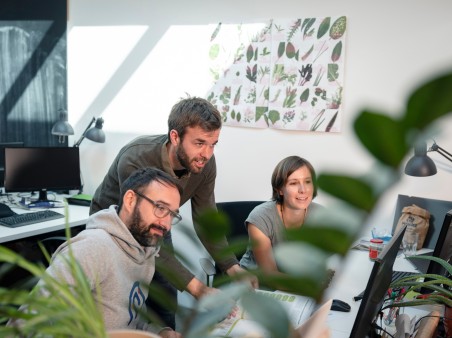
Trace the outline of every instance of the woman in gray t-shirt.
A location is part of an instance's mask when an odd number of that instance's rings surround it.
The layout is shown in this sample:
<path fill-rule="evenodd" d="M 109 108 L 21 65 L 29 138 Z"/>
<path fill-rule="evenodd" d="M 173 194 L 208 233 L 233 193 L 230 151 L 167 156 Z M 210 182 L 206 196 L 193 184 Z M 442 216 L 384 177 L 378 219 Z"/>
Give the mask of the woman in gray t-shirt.
<path fill-rule="evenodd" d="M 240 262 L 241 266 L 247 269 L 254 269 L 259 267 L 266 272 L 279 272 L 273 253 L 273 247 L 284 240 L 284 229 L 300 227 L 325 207 L 311 201 L 317 196 L 316 174 L 313 166 L 306 160 L 298 156 L 289 156 L 278 163 L 273 172 L 271 180 L 272 188 L 272 200 L 256 206 L 245 221 L 250 240 L 254 245 L 249 245 L 247 250 Z"/>

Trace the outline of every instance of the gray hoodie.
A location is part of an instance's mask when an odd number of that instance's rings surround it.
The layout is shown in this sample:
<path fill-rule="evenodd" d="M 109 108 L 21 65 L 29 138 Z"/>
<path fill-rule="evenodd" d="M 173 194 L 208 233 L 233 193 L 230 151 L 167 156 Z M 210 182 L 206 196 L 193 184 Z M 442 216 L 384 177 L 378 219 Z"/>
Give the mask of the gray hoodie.
<path fill-rule="evenodd" d="M 81 266 L 90 282 L 94 295 L 97 282 L 102 296 L 97 299 L 99 306 L 102 310 L 107 330 L 116 329 L 140 329 L 157 333 L 163 328 L 141 322 L 137 310 L 146 311 L 145 301 L 148 295 L 148 286 L 153 277 L 155 268 L 155 257 L 160 249 L 155 247 L 142 247 L 134 238 L 127 227 L 118 216 L 116 206 L 112 206 L 108 209 L 99 211 L 89 218 L 86 229 L 70 240 L 71 245 L 74 256 Z M 53 276 L 64 279 L 72 284 L 73 280 L 66 263 L 61 257 L 68 255 L 68 242 L 60 246 L 53 256 L 53 260 L 47 271 Z"/>

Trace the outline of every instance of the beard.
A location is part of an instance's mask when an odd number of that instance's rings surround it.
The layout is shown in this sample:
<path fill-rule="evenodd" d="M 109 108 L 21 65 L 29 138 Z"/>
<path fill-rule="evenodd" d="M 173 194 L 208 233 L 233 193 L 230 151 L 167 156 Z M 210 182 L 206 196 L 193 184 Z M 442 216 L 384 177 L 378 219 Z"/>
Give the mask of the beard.
<path fill-rule="evenodd" d="M 196 159 L 190 160 L 185 150 L 181 144 L 177 147 L 176 151 L 176 155 L 177 159 L 182 166 L 191 173 L 195 174 L 199 174 L 203 171 L 204 167 L 200 168 L 198 167 L 193 163 L 192 162 Z M 202 159 L 206 164 L 208 161 L 208 159 L 201 157 L 201 161 Z"/>
<path fill-rule="evenodd" d="M 138 243 L 144 247 L 160 247 L 162 243 L 163 239 L 167 232 L 167 229 L 157 224 L 144 225 L 144 223 L 142 220 L 141 213 L 138 208 L 139 205 L 136 205 L 132 217 L 132 222 L 129 226 L 129 229 L 132 235 Z M 163 236 L 156 235 L 152 235 L 150 231 L 152 229 L 157 229 L 163 232 Z"/>

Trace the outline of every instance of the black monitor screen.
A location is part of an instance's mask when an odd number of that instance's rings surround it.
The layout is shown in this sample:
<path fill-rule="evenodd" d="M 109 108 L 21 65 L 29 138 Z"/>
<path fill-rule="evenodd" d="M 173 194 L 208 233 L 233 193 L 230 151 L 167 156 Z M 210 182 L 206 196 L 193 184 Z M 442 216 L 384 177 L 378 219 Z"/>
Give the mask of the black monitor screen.
<path fill-rule="evenodd" d="M 402 195 L 398 195 L 394 216 L 392 232 L 396 229 L 397 224 L 402 213 L 403 208 L 407 206 L 415 205 L 426 210 L 430 213 L 429 227 L 424 241 L 423 248 L 428 248 L 434 250 L 443 225 L 444 216 L 448 211 L 452 209 L 452 201 L 432 199 L 421 197 Z"/>
<path fill-rule="evenodd" d="M 22 148 L 5 148 L 5 175 L 4 186 L 6 192 L 40 192 L 39 200 L 46 200 L 46 190 L 61 191 L 81 188 L 79 153 L 79 147 L 26 147 Z"/>
<path fill-rule="evenodd" d="M 0 145 L 0 187 L 4 187 L 4 173 L 5 167 L 4 169 L 5 161 L 5 148 L 8 147 L 8 148 L 15 147 L 23 147 L 25 143 L 21 142 L 1 142 Z"/>
<path fill-rule="evenodd" d="M 372 324 L 383 305 L 384 299 L 391 282 L 394 262 L 397 256 L 406 228 L 404 225 L 397 234 L 395 234 L 380 254 L 375 262 L 365 290 L 352 330 L 350 337 L 353 338 L 362 338 L 367 336 L 373 325 Z"/>
<path fill-rule="evenodd" d="M 442 227 L 434 250 L 432 255 L 443 259 L 447 261 L 451 260 L 452 252 L 452 210 L 450 210 L 445 214 Z M 426 273 L 431 274 L 446 275 L 446 270 L 439 264 L 433 261 L 430 261 Z M 422 288 L 420 293 L 430 293 L 433 291 L 427 288 Z M 416 261 L 422 261 L 413 259 L 412 262 L 416 264 Z"/>

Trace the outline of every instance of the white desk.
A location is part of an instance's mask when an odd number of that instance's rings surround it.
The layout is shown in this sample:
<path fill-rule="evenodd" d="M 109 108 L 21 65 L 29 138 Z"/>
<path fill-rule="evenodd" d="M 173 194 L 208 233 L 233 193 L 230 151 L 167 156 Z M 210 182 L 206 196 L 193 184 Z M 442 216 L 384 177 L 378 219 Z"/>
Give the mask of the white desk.
<path fill-rule="evenodd" d="M 330 311 L 327 323 L 331 330 L 331 338 L 349 338 L 361 301 L 354 301 L 353 298 L 365 290 L 371 272 L 374 264 L 369 258 L 368 251 L 350 250 L 340 270 L 336 270 L 335 275 L 329 288 L 326 290 L 325 299 L 334 298 L 342 300 L 348 303 L 351 307 L 351 312 L 342 312 Z M 401 254 L 395 261 L 393 269 L 399 271 L 407 271 L 416 272 L 414 266 L 407 261 Z"/>
<path fill-rule="evenodd" d="M 4 243 L 27 238 L 60 230 L 64 230 L 66 227 L 66 217 L 54 220 L 46 221 L 14 228 L 5 227 L 0 225 L 0 243 Z M 71 227 L 81 226 L 85 224 L 89 216 L 89 207 L 72 205 L 68 205 L 67 224 Z M 19 213 L 28 212 L 23 209 L 17 208 L 12 208 L 15 212 Z M 65 208 L 54 208 L 53 210 L 65 214 Z M 34 209 L 29 212 L 37 211 L 43 209 Z"/>

